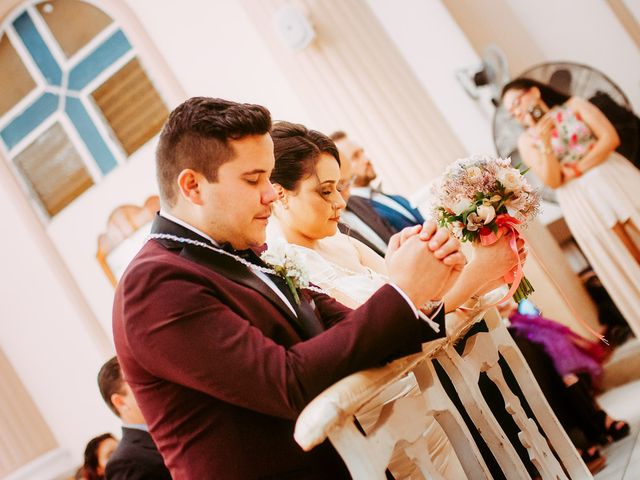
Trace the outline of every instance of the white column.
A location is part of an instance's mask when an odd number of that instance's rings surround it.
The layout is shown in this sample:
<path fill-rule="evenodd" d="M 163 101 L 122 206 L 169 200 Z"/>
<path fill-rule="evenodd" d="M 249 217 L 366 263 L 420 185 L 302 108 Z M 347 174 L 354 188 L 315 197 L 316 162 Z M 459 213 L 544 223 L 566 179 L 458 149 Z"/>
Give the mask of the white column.
<path fill-rule="evenodd" d="M 0 433 L 0 477 L 3 477 L 41 455 L 57 447 L 57 443 L 51 431 L 28 393 L 1 349 L 0 350 Z"/>

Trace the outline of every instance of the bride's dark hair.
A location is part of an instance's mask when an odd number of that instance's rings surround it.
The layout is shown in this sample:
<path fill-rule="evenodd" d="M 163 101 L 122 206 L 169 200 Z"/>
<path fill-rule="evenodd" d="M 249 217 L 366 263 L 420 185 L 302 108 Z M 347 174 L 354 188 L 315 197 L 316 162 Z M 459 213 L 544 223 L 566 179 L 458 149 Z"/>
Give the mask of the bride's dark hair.
<path fill-rule="evenodd" d="M 270 178 L 271 182 L 279 184 L 284 188 L 290 191 L 295 191 L 300 181 L 313 174 L 315 166 L 321 154 L 326 153 L 333 156 L 340 165 L 338 150 L 333 141 L 327 136 L 317 131 L 308 129 L 302 125 L 282 121 L 275 124 L 271 130 L 274 146 L 275 165 Z"/>

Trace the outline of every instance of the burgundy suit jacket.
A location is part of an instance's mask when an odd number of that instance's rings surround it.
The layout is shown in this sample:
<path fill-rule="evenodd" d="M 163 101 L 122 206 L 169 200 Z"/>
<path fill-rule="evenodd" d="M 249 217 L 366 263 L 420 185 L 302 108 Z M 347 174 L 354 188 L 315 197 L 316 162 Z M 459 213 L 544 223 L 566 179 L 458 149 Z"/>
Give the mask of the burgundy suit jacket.
<path fill-rule="evenodd" d="M 126 270 L 116 289 L 113 313 L 113 331 L 117 353 L 126 379 L 133 389 L 154 440 L 175 480 L 278 478 L 331 479 L 349 478 L 344 464 L 328 442 L 307 453 L 303 452 L 293 439 L 295 420 L 307 403 L 329 386 L 351 373 L 378 365 L 392 358 L 420 351 L 422 342 L 435 338 L 437 334 L 415 316 L 409 305 L 392 286 L 384 286 L 364 305 L 353 311 L 324 295 L 305 291 L 326 331 L 304 341 L 296 326 L 296 320 L 289 309 L 272 290 L 246 267 L 230 258 L 201 247 L 167 240 L 149 240 Z M 157 217 L 152 230 L 207 242 L 200 236 L 162 217 Z"/>

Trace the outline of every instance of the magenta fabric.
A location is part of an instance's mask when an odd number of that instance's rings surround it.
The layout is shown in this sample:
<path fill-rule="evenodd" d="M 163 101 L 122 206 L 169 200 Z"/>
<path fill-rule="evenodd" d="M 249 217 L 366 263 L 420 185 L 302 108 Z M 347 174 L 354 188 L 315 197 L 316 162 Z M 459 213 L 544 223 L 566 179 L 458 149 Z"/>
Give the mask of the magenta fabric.
<path fill-rule="evenodd" d="M 602 374 L 602 367 L 594 353 L 595 349 L 589 351 L 576 344 L 573 340 L 585 341 L 585 339 L 563 325 L 538 315 L 525 315 L 515 312 L 510 315 L 511 328 L 518 336 L 526 338 L 532 342 L 542 346 L 553 362 L 558 373 L 562 376 L 574 373 L 586 373 L 590 375 L 594 384 L 598 383 Z"/>

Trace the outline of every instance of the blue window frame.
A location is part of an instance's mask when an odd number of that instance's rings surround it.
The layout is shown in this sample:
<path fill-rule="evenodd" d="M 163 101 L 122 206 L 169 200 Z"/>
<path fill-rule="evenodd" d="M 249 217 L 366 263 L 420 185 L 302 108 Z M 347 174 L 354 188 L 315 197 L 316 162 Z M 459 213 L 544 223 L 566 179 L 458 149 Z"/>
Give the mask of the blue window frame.
<path fill-rule="evenodd" d="M 94 91 L 108 80 L 136 56 L 133 48 L 125 33 L 112 21 L 69 58 L 62 54 L 62 49 L 37 8 L 42 1 L 31 1 L 24 4 L 4 21 L 1 34 L 6 36 L 35 83 L 34 89 L 15 105 L 0 116 L 0 148 L 11 162 L 55 122 L 62 125 L 71 144 L 79 153 L 95 184 L 127 159 L 127 155 L 91 96 Z M 37 189 L 28 187 L 30 178 L 22 178 L 31 194 Z M 69 17 L 69 22 L 81 22 L 82 18 Z M 14 172 L 24 177 L 24 173 L 14 168 Z"/>

